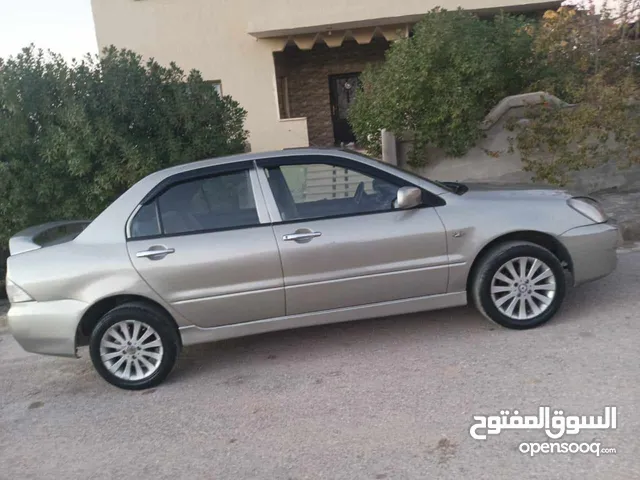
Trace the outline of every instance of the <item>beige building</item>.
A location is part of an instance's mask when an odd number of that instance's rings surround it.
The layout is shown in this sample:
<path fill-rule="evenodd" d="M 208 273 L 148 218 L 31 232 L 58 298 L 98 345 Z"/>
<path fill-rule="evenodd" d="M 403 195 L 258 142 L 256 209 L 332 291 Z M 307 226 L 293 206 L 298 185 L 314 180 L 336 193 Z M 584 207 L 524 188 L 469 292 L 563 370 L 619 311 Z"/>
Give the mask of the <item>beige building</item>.
<path fill-rule="evenodd" d="M 248 112 L 246 127 L 250 131 L 251 150 L 258 151 L 311 145 L 328 146 L 351 143 L 353 136 L 345 116 L 361 71 L 367 63 L 383 61 L 385 52 L 390 43 L 409 34 L 411 27 L 424 13 L 437 6 L 453 9 L 460 7 L 489 15 L 501 10 L 534 13 L 559 6 L 560 2 L 525 0 L 463 0 L 449 4 L 430 0 L 99 0 L 91 0 L 99 48 L 111 45 L 128 48 L 165 64 L 174 61 L 185 70 L 199 69 L 207 80 L 219 82 L 222 92 L 235 98 Z"/>

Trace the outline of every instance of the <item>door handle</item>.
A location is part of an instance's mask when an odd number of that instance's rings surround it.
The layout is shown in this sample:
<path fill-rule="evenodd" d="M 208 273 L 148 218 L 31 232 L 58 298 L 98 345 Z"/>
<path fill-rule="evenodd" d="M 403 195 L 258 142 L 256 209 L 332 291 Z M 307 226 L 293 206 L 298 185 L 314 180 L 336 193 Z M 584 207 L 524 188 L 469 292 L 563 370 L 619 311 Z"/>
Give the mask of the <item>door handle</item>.
<path fill-rule="evenodd" d="M 313 240 L 311 239 L 319 237 L 323 234 L 320 232 L 309 231 L 311 232 L 297 232 L 289 234 L 284 235 L 283 238 L 284 241 L 290 241 L 303 242 Z"/>
<path fill-rule="evenodd" d="M 161 248 L 155 249 L 151 248 L 151 249 L 144 251 L 137 252 L 136 255 L 137 258 L 146 258 L 159 256 L 163 257 L 167 255 L 175 252 L 175 248 Z"/>

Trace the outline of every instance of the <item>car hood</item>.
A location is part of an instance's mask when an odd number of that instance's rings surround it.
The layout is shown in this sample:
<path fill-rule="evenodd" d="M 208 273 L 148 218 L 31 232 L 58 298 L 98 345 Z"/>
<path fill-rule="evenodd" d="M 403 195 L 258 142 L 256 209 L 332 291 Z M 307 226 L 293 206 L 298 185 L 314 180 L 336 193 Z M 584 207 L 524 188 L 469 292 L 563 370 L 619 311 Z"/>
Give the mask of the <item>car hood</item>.
<path fill-rule="evenodd" d="M 464 182 L 463 184 L 468 191 L 463 196 L 481 197 L 486 198 L 497 199 L 502 198 L 506 200 L 513 199 L 556 199 L 565 201 L 570 198 L 581 195 L 577 192 L 553 186 L 543 185 L 521 184 L 476 183 L 474 182 Z"/>

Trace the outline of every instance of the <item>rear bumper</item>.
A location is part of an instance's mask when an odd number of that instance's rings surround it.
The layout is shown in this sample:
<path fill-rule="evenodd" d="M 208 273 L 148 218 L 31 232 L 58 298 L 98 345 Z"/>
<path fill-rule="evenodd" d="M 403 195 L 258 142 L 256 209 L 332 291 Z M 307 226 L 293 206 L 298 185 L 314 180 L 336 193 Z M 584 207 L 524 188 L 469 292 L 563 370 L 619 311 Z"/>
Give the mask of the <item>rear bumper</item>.
<path fill-rule="evenodd" d="M 83 314 L 89 306 L 85 303 L 73 300 L 60 300 L 62 301 L 39 302 L 35 301 L 13 304 L 7 315 L 9 331 L 25 351 L 41 354 L 72 357 L 76 357 L 76 331 Z"/>
<path fill-rule="evenodd" d="M 604 277 L 614 271 L 617 265 L 617 248 L 620 244 L 620 235 L 617 227 L 608 223 L 603 223 L 574 228 L 562 234 L 559 239 L 564 245 L 572 258 L 574 285 L 578 285 Z"/>

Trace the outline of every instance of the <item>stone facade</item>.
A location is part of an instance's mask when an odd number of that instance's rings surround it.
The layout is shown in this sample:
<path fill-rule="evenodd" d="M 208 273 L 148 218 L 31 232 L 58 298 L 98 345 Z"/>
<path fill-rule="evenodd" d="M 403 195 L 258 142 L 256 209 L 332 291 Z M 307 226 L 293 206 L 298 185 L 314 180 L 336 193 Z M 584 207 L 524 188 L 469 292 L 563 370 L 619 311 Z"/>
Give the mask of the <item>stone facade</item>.
<path fill-rule="evenodd" d="M 370 44 L 360 45 L 354 41 L 345 41 L 341 47 L 330 48 L 323 44 L 314 46 L 312 50 L 304 51 L 294 46 L 288 47 L 282 52 L 274 52 L 274 58 L 278 83 L 278 96 L 281 118 L 289 118 L 307 117 L 309 140 L 310 146 L 333 146 L 334 142 L 329 81 L 329 76 L 362 72 L 368 63 L 381 63 L 390 44 L 383 38 L 374 38 Z M 288 91 L 288 109 L 286 99 Z"/>

